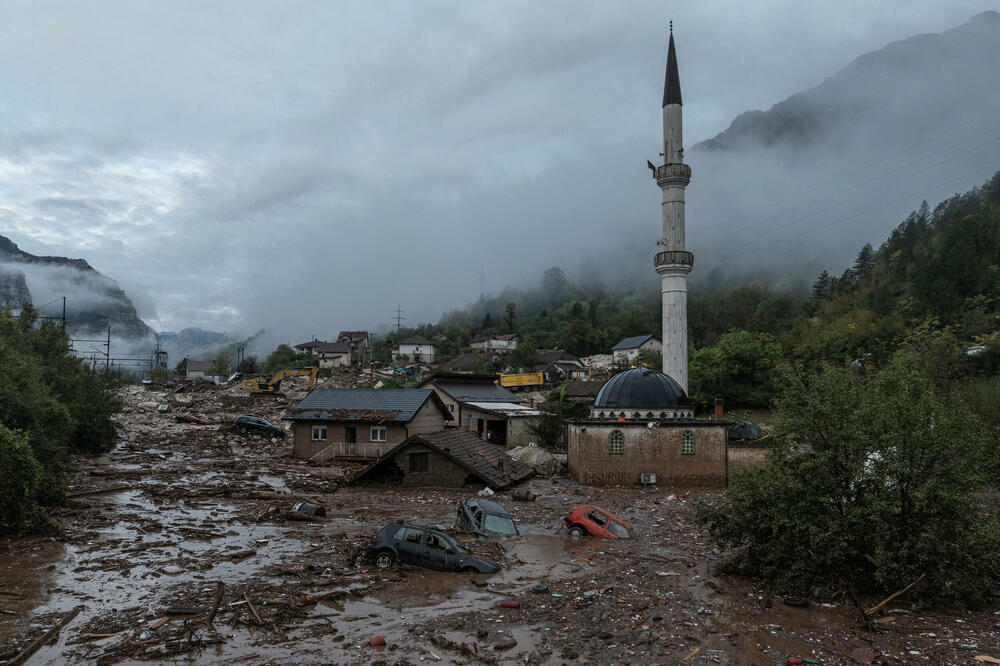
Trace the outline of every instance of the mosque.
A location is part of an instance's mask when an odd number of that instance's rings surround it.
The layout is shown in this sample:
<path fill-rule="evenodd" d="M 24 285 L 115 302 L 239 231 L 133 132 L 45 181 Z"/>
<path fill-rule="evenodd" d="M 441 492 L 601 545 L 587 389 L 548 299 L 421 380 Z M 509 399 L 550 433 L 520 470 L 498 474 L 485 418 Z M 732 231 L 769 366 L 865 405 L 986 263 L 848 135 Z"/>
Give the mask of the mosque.
<path fill-rule="evenodd" d="M 693 267 L 693 254 L 685 249 L 685 189 L 691 178 L 691 168 L 685 164 L 682 134 L 682 96 L 673 33 L 671 24 L 662 107 L 664 165 L 649 165 L 662 192 L 662 250 L 654 256 L 654 267 L 661 280 L 662 312 L 663 373 L 646 367 L 635 367 L 613 376 L 601 387 L 588 418 L 571 421 L 567 433 L 569 473 L 581 483 L 596 485 L 655 483 L 660 485 L 725 487 L 732 472 L 763 460 L 763 452 L 756 447 L 730 446 L 727 437 L 728 422 L 723 420 L 720 406 L 712 419 L 694 419 L 694 410 L 688 399 L 687 298 L 687 277 Z"/>

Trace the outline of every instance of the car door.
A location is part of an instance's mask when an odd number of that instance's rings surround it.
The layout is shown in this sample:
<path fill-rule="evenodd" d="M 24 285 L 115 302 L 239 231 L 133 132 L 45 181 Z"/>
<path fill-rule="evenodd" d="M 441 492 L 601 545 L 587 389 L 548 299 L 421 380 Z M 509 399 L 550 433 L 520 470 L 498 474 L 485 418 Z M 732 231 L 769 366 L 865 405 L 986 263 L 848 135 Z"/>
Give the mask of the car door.
<path fill-rule="evenodd" d="M 409 527 L 398 531 L 393 541 L 395 547 L 398 553 L 400 562 L 420 567 L 423 548 L 423 530 Z"/>
<path fill-rule="evenodd" d="M 427 529 L 425 537 L 422 566 L 430 569 L 443 570 L 448 569 L 449 559 L 447 551 L 450 547 L 447 540 L 443 534 Z"/>

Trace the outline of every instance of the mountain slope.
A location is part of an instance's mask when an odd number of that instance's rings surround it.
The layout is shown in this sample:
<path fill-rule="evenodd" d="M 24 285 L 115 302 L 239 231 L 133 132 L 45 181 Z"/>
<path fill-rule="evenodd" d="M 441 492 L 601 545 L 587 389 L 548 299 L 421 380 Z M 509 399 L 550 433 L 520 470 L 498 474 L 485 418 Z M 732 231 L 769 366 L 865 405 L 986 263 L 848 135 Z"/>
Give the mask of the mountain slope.
<path fill-rule="evenodd" d="M 962 113 L 967 101 L 988 98 L 990 108 L 998 108 L 997 68 L 1000 64 L 1000 13 L 991 11 L 979 14 L 961 26 L 938 34 L 922 34 L 890 44 L 880 50 L 864 54 L 816 87 L 789 97 L 765 111 L 748 111 L 735 118 L 729 128 L 710 139 L 696 145 L 695 149 L 720 150 L 751 145 L 804 147 L 823 141 L 839 142 L 857 129 L 875 122 L 897 136 L 913 137 L 921 133 L 930 139 L 935 137 L 942 116 Z"/>
<path fill-rule="evenodd" d="M 103 333 L 110 323 L 113 336 L 130 339 L 145 338 L 154 333 L 139 317 L 132 302 L 116 282 L 92 268 L 85 260 L 54 256 L 37 256 L 23 251 L 8 238 L 0 235 L 0 305 L 16 310 L 25 302 L 32 302 L 36 307 L 53 298 L 67 297 L 67 325 L 75 335 Z"/>

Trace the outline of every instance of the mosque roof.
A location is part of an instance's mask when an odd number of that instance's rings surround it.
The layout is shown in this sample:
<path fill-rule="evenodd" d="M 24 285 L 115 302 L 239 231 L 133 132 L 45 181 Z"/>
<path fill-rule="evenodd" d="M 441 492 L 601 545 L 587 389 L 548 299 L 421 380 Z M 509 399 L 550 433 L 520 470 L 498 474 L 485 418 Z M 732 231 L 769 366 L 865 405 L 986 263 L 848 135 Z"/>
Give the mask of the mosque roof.
<path fill-rule="evenodd" d="M 614 375 L 600 389 L 594 403 L 594 407 L 639 407 L 652 408 L 685 406 L 689 404 L 686 394 L 679 384 L 670 376 L 647 367 L 639 366 Z"/>

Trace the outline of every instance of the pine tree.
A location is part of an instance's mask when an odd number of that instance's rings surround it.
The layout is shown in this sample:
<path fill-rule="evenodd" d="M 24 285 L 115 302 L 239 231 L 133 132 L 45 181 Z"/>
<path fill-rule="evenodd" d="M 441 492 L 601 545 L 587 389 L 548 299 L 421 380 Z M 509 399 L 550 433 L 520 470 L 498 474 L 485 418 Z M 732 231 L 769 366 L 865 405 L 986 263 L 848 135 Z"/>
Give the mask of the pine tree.
<path fill-rule="evenodd" d="M 866 277 L 871 271 L 875 263 L 875 253 L 870 243 L 867 243 L 858 254 L 852 270 L 853 276 L 856 281 Z"/>
<path fill-rule="evenodd" d="M 825 300 L 829 297 L 832 284 L 832 276 L 825 270 L 823 270 L 814 283 L 812 289 L 812 296 L 814 300 L 819 301 Z"/>

